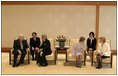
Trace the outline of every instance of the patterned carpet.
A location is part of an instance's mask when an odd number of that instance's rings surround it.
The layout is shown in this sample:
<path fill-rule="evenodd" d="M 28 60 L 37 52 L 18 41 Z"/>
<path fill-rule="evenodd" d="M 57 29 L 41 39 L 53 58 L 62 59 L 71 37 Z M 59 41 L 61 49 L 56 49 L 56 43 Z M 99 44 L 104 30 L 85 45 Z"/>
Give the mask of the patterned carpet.
<path fill-rule="evenodd" d="M 70 66 L 64 66 L 64 60 L 65 62 L 64 57 L 65 59 L 64 55 L 60 55 L 58 56 L 58 60 L 56 65 L 50 64 L 50 65 L 46 67 L 42 67 L 35 64 L 37 63 L 34 61 L 30 61 L 32 62 L 28 65 L 29 64 L 24 64 L 23 66 L 15 67 L 17 68 L 12 68 L 11 64 L 10 66 L 9 63 L 9 54 L 7 53 L 2 53 L 2 65 L 1 70 L 2 68 L 2 74 L 6 74 L 4 75 L 9 74 L 80 74 L 78 75 L 83 74 L 117 74 L 116 69 L 117 69 L 116 66 L 116 56 L 113 57 L 113 68 L 110 68 L 109 65 L 103 65 L 103 68 L 101 69 L 96 69 L 95 66 L 91 66 L 90 62 L 88 61 L 86 62 L 86 66 L 82 66 L 82 68 L 78 68 L 72 65 Z"/>

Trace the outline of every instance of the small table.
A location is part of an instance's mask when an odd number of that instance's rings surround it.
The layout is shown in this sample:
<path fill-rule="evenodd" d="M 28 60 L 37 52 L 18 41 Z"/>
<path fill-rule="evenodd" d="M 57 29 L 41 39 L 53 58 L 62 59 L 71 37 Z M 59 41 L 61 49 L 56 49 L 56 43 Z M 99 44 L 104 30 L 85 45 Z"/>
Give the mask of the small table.
<path fill-rule="evenodd" d="M 64 48 L 60 48 L 59 46 L 55 46 L 55 60 L 57 60 L 58 53 L 59 54 L 65 54 L 66 56 L 65 60 L 67 63 L 67 51 L 69 48 L 69 46 L 65 46 Z"/>

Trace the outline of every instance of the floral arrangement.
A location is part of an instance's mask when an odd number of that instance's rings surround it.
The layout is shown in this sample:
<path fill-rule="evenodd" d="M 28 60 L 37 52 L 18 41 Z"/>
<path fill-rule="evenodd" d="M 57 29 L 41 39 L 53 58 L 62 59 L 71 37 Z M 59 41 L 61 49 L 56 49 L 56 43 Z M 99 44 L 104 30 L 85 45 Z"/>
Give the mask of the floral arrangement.
<path fill-rule="evenodd" d="M 65 42 L 67 39 L 67 37 L 62 35 L 61 35 L 57 36 L 57 37 L 56 41 L 63 42 Z"/>

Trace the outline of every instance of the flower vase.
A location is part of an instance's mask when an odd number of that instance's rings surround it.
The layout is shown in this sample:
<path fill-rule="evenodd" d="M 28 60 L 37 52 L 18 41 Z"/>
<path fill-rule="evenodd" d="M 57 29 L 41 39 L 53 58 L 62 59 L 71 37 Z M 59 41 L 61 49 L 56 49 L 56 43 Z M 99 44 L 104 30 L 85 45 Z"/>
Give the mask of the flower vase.
<path fill-rule="evenodd" d="M 64 41 L 60 41 L 59 43 L 59 47 L 62 48 L 64 48 L 65 44 L 65 42 Z"/>

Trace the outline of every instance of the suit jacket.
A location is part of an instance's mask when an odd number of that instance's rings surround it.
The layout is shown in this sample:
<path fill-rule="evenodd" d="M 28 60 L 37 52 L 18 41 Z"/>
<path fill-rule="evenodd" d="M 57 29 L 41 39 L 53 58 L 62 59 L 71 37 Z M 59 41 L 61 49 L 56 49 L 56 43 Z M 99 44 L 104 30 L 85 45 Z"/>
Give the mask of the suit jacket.
<path fill-rule="evenodd" d="M 24 39 L 22 42 L 23 48 L 22 50 L 21 47 L 20 40 L 18 39 L 16 40 L 14 40 L 14 46 L 13 44 L 14 51 L 23 50 L 25 50 L 29 47 L 27 43 L 27 40 Z"/>
<path fill-rule="evenodd" d="M 44 41 L 43 40 L 42 46 L 41 44 L 40 49 L 44 49 L 43 50 L 42 52 L 46 55 L 50 55 L 52 53 L 50 41 L 47 39 Z"/>
<path fill-rule="evenodd" d="M 94 50 L 92 51 L 96 50 L 96 45 L 97 43 L 96 38 L 92 39 L 92 43 L 91 44 L 91 39 L 89 37 L 87 40 L 87 51 L 90 47 L 91 48 Z"/>
<path fill-rule="evenodd" d="M 30 38 L 30 48 L 34 47 L 34 48 L 38 47 L 39 49 L 40 45 L 40 38 L 38 37 L 37 36 L 35 41 L 33 38 Z"/>

